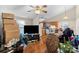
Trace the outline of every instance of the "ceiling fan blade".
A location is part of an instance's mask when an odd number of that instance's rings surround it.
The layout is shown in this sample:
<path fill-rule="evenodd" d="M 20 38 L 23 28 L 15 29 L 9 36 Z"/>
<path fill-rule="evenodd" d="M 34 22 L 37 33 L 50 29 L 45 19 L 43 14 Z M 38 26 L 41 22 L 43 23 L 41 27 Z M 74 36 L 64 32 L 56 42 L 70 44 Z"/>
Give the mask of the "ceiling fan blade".
<path fill-rule="evenodd" d="M 31 12 L 33 10 L 27 10 L 29 11 L 25 11 L 27 12 Z"/>
<path fill-rule="evenodd" d="M 42 11 L 42 12 L 47 13 L 47 11 L 43 10 Z"/>
<path fill-rule="evenodd" d="M 26 12 L 30 12 L 32 11 L 28 11 Z"/>
<path fill-rule="evenodd" d="M 34 6 L 30 5 L 30 7 L 34 8 Z"/>
<path fill-rule="evenodd" d="M 44 5 L 42 6 L 46 8 L 47 6 L 48 5 Z"/>

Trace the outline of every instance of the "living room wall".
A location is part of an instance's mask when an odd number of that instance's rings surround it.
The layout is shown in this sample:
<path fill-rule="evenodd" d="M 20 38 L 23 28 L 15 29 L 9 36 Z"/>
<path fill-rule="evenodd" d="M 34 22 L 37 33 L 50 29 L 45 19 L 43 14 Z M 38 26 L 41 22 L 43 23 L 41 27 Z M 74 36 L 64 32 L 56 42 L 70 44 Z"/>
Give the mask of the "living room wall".
<path fill-rule="evenodd" d="M 32 19 L 26 18 L 20 18 L 16 17 L 16 20 L 20 30 L 21 35 L 22 34 L 24 34 L 24 25 L 32 25 Z"/>

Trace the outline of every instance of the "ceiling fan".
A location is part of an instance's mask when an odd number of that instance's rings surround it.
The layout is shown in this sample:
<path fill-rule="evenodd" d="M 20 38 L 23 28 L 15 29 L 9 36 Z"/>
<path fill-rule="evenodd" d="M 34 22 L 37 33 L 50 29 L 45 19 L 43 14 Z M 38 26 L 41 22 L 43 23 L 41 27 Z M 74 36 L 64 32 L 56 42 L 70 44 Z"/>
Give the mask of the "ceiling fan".
<path fill-rule="evenodd" d="M 28 12 L 32 12 L 33 10 L 35 14 L 46 13 L 47 13 L 47 9 L 46 11 L 47 5 L 40 5 L 34 6 L 30 5 L 29 7 L 33 8 L 33 9 L 26 11 Z"/>

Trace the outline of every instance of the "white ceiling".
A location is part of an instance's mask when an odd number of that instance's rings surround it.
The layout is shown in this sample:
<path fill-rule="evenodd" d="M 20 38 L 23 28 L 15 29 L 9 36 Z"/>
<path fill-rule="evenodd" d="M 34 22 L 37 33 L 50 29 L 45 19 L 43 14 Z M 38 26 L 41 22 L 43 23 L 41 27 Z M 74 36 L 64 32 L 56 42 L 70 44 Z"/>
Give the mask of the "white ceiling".
<path fill-rule="evenodd" d="M 0 13 L 5 12 L 9 12 L 13 13 L 17 16 L 22 16 L 28 18 L 33 18 L 33 19 L 37 17 L 37 15 L 33 12 L 35 11 L 29 12 L 26 11 L 33 9 L 30 7 L 28 6 L 30 5 L 0 5 Z M 67 6 L 61 5 L 48 5 L 47 8 L 47 12 L 48 10 L 47 14 L 42 13 L 44 14 L 40 14 L 40 17 L 48 18 L 52 18 L 56 16 L 57 15 L 58 15 L 64 12 L 66 7 L 66 10 L 68 10 L 74 7 L 73 5 L 65 5 Z"/>

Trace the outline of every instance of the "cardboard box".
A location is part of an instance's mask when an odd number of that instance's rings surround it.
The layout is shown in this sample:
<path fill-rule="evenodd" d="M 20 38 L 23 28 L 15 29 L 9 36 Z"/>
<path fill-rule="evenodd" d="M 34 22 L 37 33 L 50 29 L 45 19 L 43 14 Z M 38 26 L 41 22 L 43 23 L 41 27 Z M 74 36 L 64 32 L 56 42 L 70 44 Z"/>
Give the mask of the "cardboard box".
<path fill-rule="evenodd" d="M 14 19 L 14 14 L 8 13 L 2 13 L 2 18 L 5 19 Z"/>
<path fill-rule="evenodd" d="M 15 25 L 4 25 L 4 30 L 8 30 L 6 31 L 13 30 L 19 30 L 19 27 Z"/>
<path fill-rule="evenodd" d="M 20 33 L 19 30 L 19 26 L 17 24 L 16 20 L 14 20 L 14 15 L 12 14 L 7 13 L 3 13 L 2 17 L 4 25 L 5 37 L 5 42 L 6 44 L 13 39 L 19 39 L 20 34 L 18 33 Z"/>
<path fill-rule="evenodd" d="M 3 21 L 4 24 L 11 23 L 16 23 L 16 20 L 12 19 L 14 20 L 8 19 L 3 19 L 4 23 Z"/>
<path fill-rule="evenodd" d="M 15 39 L 19 39 L 19 35 L 20 37 L 19 32 L 18 30 L 15 31 L 6 31 L 5 34 L 5 41 L 7 44 L 10 40 Z"/>

